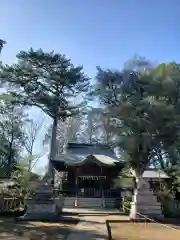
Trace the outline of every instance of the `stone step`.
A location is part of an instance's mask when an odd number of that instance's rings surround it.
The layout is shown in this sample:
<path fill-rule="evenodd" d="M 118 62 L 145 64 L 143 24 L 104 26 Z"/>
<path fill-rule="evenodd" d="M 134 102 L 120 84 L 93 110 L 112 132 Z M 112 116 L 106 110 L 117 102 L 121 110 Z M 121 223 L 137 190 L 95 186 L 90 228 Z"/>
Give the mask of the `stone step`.
<path fill-rule="evenodd" d="M 151 204 L 157 206 L 161 206 L 161 203 L 157 201 L 154 201 L 150 199 L 151 200 L 147 199 L 144 199 L 140 198 L 142 199 L 137 199 L 138 204 L 141 205 L 147 205 Z"/>
<path fill-rule="evenodd" d="M 48 202 L 53 200 L 54 198 L 53 197 L 45 198 L 41 198 L 35 197 L 37 198 L 32 198 L 32 200 L 37 201 L 47 201 Z"/>
<path fill-rule="evenodd" d="M 149 198 L 137 197 L 137 201 L 140 202 L 151 202 L 149 203 L 154 202 L 152 203 L 157 202 L 155 203 L 160 204 L 159 200 L 158 202 L 157 199 L 151 198 Z"/>
<path fill-rule="evenodd" d="M 52 195 L 48 196 L 43 196 L 35 195 L 37 196 L 32 196 L 32 199 L 39 200 L 39 199 L 46 200 L 53 199 L 53 196 Z"/>
<path fill-rule="evenodd" d="M 39 191 L 38 189 L 34 192 L 39 193 L 53 193 L 53 190 L 40 189 Z"/>
<path fill-rule="evenodd" d="M 80 207 L 95 207 L 93 208 L 99 207 L 97 208 L 102 207 L 102 201 L 101 199 L 91 198 L 80 198 L 78 199 L 77 200 L 77 206 Z"/>
<path fill-rule="evenodd" d="M 45 196 L 49 197 L 47 196 L 53 196 L 53 193 L 35 193 L 31 196 L 40 196 L 44 197 L 42 196 L 47 197 Z"/>
<path fill-rule="evenodd" d="M 46 193 L 44 192 L 49 193 L 53 193 L 53 190 L 51 189 L 36 189 L 35 192 L 38 193 Z"/>
<path fill-rule="evenodd" d="M 145 216 L 150 215 L 148 216 L 153 215 L 162 215 L 162 212 L 160 211 L 147 211 L 141 210 L 143 211 L 139 211 L 137 212 L 143 215 L 147 215 Z"/>
<path fill-rule="evenodd" d="M 144 192 L 145 191 L 139 191 L 138 194 L 141 195 L 148 195 L 146 196 L 151 195 L 155 196 L 156 195 L 152 192 L 148 191 Z"/>
<path fill-rule="evenodd" d="M 157 197 L 152 194 L 147 195 L 139 194 L 138 193 L 138 197 L 149 198 L 153 199 L 157 199 Z"/>
<path fill-rule="evenodd" d="M 154 206 L 146 206 L 148 207 L 142 206 L 137 206 L 138 211 L 139 210 L 146 211 L 152 211 L 150 210 L 155 211 L 161 211 L 161 208 Z"/>

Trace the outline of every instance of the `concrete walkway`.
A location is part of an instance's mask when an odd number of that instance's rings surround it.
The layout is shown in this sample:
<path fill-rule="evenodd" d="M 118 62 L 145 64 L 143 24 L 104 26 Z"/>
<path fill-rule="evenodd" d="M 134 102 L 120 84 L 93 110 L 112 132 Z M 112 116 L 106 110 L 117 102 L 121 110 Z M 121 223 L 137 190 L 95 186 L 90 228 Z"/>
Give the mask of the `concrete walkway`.
<path fill-rule="evenodd" d="M 67 240 L 90 240 L 90 239 L 94 240 L 96 239 L 100 240 L 108 239 L 108 236 L 105 222 L 102 217 L 86 216 L 88 217 L 82 217 L 82 219 L 80 221 L 72 231 Z"/>
<path fill-rule="evenodd" d="M 104 208 L 100 209 L 86 208 L 63 208 L 63 213 L 68 213 L 73 214 L 71 213 L 78 214 L 107 214 L 105 215 L 116 214 L 120 212 L 116 209 L 102 209 Z"/>
<path fill-rule="evenodd" d="M 82 217 L 80 213 L 80 221 L 72 231 L 68 237 L 67 240 L 103 240 L 108 239 L 108 234 L 106 224 L 106 220 L 125 220 L 129 218 L 126 216 L 122 216 L 115 214 L 111 213 L 106 215 L 104 210 L 103 212 L 99 211 L 98 214 L 84 214 Z"/>

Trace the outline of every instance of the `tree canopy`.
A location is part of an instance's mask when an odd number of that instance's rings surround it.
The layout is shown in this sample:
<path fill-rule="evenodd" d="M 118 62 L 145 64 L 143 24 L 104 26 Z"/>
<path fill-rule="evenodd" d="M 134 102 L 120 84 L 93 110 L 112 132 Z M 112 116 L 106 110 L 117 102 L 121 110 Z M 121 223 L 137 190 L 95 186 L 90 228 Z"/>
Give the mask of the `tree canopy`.
<path fill-rule="evenodd" d="M 47 53 L 42 51 L 42 49 L 35 51 L 31 48 L 28 52 L 22 51 L 17 55 L 18 63 L 10 66 L 7 65 L 2 68 L 1 75 L 1 80 L 16 89 L 15 95 L 25 104 L 32 106 L 36 106 L 43 110 L 48 115 L 53 118 L 58 117 L 63 119 L 74 114 L 80 104 L 77 104 L 78 100 L 75 99 L 78 95 L 88 91 L 89 85 L 89 78 L 84 74 L 82 66 L 74 66 L 68 58 L 64 55 L 58 54 L 53 52 Z"/>
<path fill-rule="evenodd" d="M 1 52 L 3 47 L 6 42 L 4 40 L 0 39 L 0 54 Z"/>
<path fill-rule="evenodd" d="M 170 63 L 168 64 L 161 64 L 153 68 L 147 67 L 147 71 L 145 67 L 139 71 L 137 67 L 135 71 L 131 70 L 115 71 L 98 69 L 97 77 L 97 83 L 94 87 L 94 95 L 99 97 L 99 101 L 105 106 L 111 121 L 109 128 L 109 131 L 113 132 L 114 139 L 113 143 L 121 148 L 121 153 L 126 155 L 125 159 L 130 166 L 140 175 L 148 166 L 153 160 L 165 162 L 169 159 L 172 164 L 178 164 L 179 127 L 178 124 L 180 119 L 179 110 L 179 90 L 180 76 L 179 65 L 175 63 Z"/>

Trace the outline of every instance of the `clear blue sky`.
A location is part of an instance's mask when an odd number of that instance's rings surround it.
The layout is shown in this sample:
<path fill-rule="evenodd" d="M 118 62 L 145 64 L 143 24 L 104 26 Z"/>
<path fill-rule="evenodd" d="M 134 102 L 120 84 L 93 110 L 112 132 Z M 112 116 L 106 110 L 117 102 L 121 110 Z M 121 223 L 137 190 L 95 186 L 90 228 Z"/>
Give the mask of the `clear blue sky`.
<path fill-rule="evenodd" d="M 137 53 L 153 60 L 161 61 L 180 60 L 179 44 L 180 40 L 180 0 L 30 0 L 0 0 L 0 37 L 5 39 L 8 43 L 5 48 L 2 56 L 5 61 L 10 62 L 14 61 L 16 53 L 20 50 L 25 50 L 32 46 L 34 48 L 42 48 L 47 51 L 54 50 L 68 55 L 74 63 L 83 64 L 87 72 L 90 76 L 94 75 L 96 66 L 119 68 L 123 66 L 123 63 Z"/>
<path fill-rule="evenodd" d="M 46 51 L 54 50 L 65 54 L 72 59 L 73 63 L 83 65 L 87 74 L 92 78 L 95 74 L 97 65 L 106 68 L 119 68 L 123 67 L 124 62 L 128 60 L 136 53 L 158 62 L 175 60 L 180 62 L 180 0 L 30 0 L 0 0 L 0 37 L 7 41 L 1 57 L 4 62 L 11 63 L 15 61 L 15 55 L 21 50 L 26 50 L 31 47 L 36 48 L 41 48 Z"/>

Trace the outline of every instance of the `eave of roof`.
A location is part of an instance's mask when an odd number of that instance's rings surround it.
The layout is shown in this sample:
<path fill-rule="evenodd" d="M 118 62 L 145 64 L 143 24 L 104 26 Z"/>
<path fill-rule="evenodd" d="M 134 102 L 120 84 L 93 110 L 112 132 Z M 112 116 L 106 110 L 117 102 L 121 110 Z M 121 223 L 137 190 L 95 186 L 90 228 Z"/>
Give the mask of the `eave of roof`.
<path fill-rule="evenodd" d="M 143 174 L 143 178 L 151 178 L 151 179 L 155 178 L 156 179 L 161 178 L 165 179 L 170 177 L 163 171 L 159 169 L 148 169 L 146 170 L 145 170 Z"/>
<path fill-rule="evenodd" d="M 69 166 L 73 166 L 80 165 L 84 164 L 88 162 L 95 162 L 100 165 L 114 166 L 118 163 L 119 163 L 118 159 L 110 157 L 105 155 L 95 154 L 87 156 L 79 155 L 74 155 L 67 153 L 66 154 L 62 154 L 58 155 L 58 159 L 53 159 L 56 161 L 64 162 L 65 165 Z"/>
<path fill-rule="evenodd" d="M 78 148 L 85 148 L 92 147 L 106 149 L 110 149 L 111 147 L 109 145 L 100 143 L 95 144 L 87 143 L 77 143 L 69 142 L 67 145 L 67 149 Z"/>

